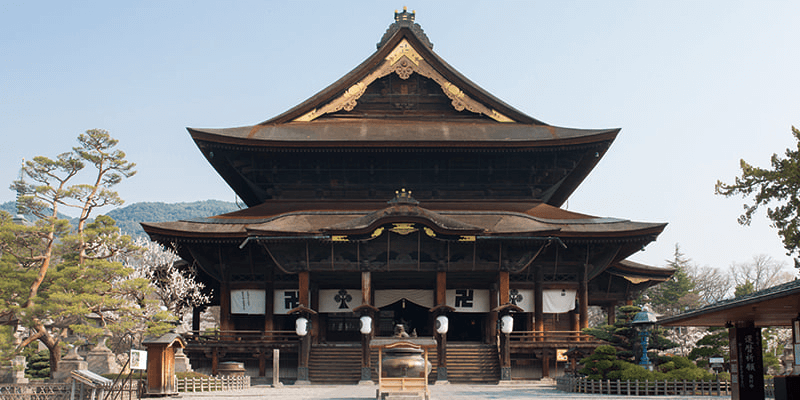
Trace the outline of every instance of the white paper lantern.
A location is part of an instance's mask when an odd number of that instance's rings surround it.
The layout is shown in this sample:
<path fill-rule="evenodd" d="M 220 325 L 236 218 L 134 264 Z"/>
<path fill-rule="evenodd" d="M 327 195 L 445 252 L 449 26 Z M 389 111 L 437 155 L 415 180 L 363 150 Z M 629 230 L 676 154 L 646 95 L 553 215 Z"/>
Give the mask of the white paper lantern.
<path fill-rule="evenodd" d="M 501 318 L 502 323 L 501 326 L 501 332 L 505 334 L 510 334 L 513 330 L 513 319 L 510 315 L 506 315 Z"/>
<path fill-rule="evenodd" d="M 446 334 L 448 332 L 449 326 L 449 321 L 447 317 L 443 315 L 441 315 L 436 318 L 435 322 L 435 326 L 436 332 L 442 335 Z"/>
<path fill-rule="evenodd" d="M 305 317 L 301 317 L 296 320 L 296 334 L 301 337 L 307 335 L 308 331 L 308 321 Z"/>
<path fill-rule="evenodd" d="M 372 318 L 368 316 L 363 316 L 359 318 L 361 323 L 360 331 L 362 334 L 367 335 L 371 333 L 372 329 Z"/>

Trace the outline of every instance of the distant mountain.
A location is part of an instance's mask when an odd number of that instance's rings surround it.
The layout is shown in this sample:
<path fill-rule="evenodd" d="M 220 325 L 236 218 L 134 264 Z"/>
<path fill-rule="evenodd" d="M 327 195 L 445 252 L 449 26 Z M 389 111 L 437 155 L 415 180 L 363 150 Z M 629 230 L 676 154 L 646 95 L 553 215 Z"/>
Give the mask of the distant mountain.
<path fill-rule="evenodd" d="M 134 203 L 127 206 L 109 211 L 106 215 L 112 217 L 123 232 L 134 237 L 145 235 L 139 223 L 144 222 L 163 222 L 208 217 L 238 210 L 235 203 L 216 200 L 206 200 L 202 201 L 177 203 L 146 202 Z M 17 214 L 15 201 L 0 203 L 0 210 L 5 211 L 13 216 Z M 74 219 L 63 215 L 59 217 L 72 221 Z M 25 216 L 29 221 L 33 220 L 33 216 Z"/>
<path fill-rule="evenodd" d="M 207 217 L 239 210 L 235 203 L 216 200 L 206 200 L 202 201 L 177 203 L 146 202 L 134 203 L 127 206 L 109 211 L 106 215 L 113 218 L 123 232 L 135 237 L 145 234 L 139 223 L 144 222 L 162 222 Z"/>

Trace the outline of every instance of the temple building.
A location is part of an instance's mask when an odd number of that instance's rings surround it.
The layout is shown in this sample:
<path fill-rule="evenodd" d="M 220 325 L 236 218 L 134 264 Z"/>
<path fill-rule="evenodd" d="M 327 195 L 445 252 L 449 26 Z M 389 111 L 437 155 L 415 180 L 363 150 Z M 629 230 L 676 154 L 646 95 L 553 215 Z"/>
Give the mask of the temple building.
<path fill-rule="evenodd" d="M 613 320 L 615 306 L 628 304 L 646 288 L 669 278 L 674 270 L 643 265 L 626 260 L 657 238 L 667 224 L 598 217 L 560 208 L 607 152 L 620 129 L 571 129 L 549 125 L 519 111 L 473 83 L 433 52 L 433 45 L 408 10 L 402 10 L 377 44 L 377 51 L 345 76 L 294 108 L 257 125 L 222 129 L 188 129 L 205 158 L 249 208 L 197 220 L 141 224 L 153 240 L 174 248 L 213 292 L 213 305 L 220 307 L 220 327 L 212 332 L 199 332 L 199 309 L 195 311 L 194 334 L 187 338 L 186 352 L 195 367 L 208 367 L 216 374 L 222 361 L 244 362 L 251 374 L 267 375 L 274 349 L 280 349 L 281 378 L 289 381 L 354 383 L 376 379 L 375 355 L 369 344 L 373 338 L 395 336 L 400 328 L 411 337 L 435 338 L 431 382 L 495 382 L 514 379 L 539 379 L 564 372 L 563 353 L 584 354 L 599 344 L 579 332 L 587 326 L 590 306 L 602 306 Z"/>

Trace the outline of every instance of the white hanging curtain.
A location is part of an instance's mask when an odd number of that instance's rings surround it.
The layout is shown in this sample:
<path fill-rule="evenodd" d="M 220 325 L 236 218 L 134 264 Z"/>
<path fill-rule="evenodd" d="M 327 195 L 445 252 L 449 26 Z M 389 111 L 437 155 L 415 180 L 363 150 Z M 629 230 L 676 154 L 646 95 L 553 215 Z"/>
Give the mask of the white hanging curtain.
<path fill-rule="evenodd" d="M 352 312 L 352 308 L 361 304 L 361 291 L 359 287 L 355 289 L 319 289 L 319 313 L 329 313 Z"/>
<path fill-rule="evenodd" d="M 523 309 L 524 312 L 534 312 L 534 289 L 510 289 L 509 294 L 509 299 L 511 303 L 518 306 Z"/>
<path fill-rule="evenodd" d="M 375 308 L 381 308 L 394 303 L 403 299 L 424 307 L 432 308 L 434 303 L 434 292 L 431 290 L 405 289 L 391 289 L 389 290 L 375 290 L 374 295 Z"/>
<path fill-rule="evenodd" d="M 568 289 L 545 289 L 543 292 L 543 313 L 565 313 L 575 309 L 576 290 Z"/>

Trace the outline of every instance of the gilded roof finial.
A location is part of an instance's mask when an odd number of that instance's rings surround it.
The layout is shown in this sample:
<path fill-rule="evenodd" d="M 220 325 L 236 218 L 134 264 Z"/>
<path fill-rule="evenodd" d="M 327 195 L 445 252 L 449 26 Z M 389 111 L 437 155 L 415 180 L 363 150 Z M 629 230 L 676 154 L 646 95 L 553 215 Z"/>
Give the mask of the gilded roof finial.
<path fill-rule="evenodd" d="M 424 44 L 429 48 L 432 49 L 433 45 L 426 36 L 419 24 L 415 23 L 415 9 L 409 12 L 407 7 L 404 5 L 402 12 L 398 12 L 398 10 L 394 9 L 394 16 L 395 22 L 391 24 L 377 45 L 380 49 L 396 31 L 403 27 L 409 28 L 420 40 Z"/>
<path fill-rule="evenodd" d="M 408 21 L 413 23 L 415 19 L 415 11 L 413 10 L 409 14 L 407 7 L 405 6 L 404 5 L 402 13 L 398 13 L 396 9 L 395 12 L 395 21 L 398 22 L 404 21 Z"/>
<path fill-rule="evenodd" d="M 417 205 L 420 203 L 411 196 L 411 191 L 407 191 L 403 188 L 399 191 L 395 191 L 396 197 L 388 202 L 390 204 L 408 204 Z"/>

